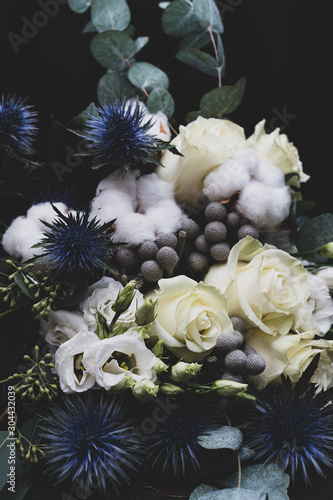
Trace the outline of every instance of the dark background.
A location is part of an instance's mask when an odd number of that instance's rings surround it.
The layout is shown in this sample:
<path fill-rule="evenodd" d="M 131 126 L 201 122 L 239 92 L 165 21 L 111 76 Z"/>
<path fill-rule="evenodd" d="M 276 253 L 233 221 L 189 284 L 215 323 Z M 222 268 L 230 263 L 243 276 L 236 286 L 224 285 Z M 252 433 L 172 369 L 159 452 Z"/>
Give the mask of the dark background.
<path fill-rule="evenodd" d="M 303 198 L 317 201 L 317 212 L 333 211 L 331 200 L 331 112 L 332 106 L 331 47 L 330 20 L 329 2 L 312 3 L 302 0 L 217 0 L 226 29 L 222 36 L 226 55 L 226 73 L 223 83 L 232 85 L 243 75 L 248 81 L 242 105 L 229 117 L 245 129 L 247 136 L 252 133 L 257 122 L 266 117 L 266 124 L 278 125 L 298 149 L 305 172 L 311 175 L 311 179 L 303 186 Z M 29 103 L 34 105 L 39 115 L 39 127 L 38 148 L 43 158 L 52 162 L 52 153 L 48 148 L 48 130 L 51 113 L 62 123 L 79 113 L 91 102 L 96 100 L 96 90 L 98 81 L 105 71 L 94 59 L 88 50 L 92 35 L 80 33 L 90 17 L 89 12 L 78 14 L 71 11 L 67 5 L 59 5 L 59 11 L 25 44 L 20 44 L 16 54 L 7 36 L 11 32 L 21 36 L 26 17 L 30 22 L 45 0 L 2 0 L 0 10 L 1 29 L 0 33 L 1 59 L 0 93 L 12 92 L 29 98 Z M 179 41 L 163 34 L 160 22 L 162 12 L 158 5 L 158 0 L 128 0 L 137 35 L 148 35 L 150 42 L 137 56 L 137 60 L 148 61 L 161 67 L 171 78 L 170 90 L 176 102 L 175 118 L 178 125 L 185 124 L 185 113 L 198 108 L 201 95 L 216 86 L 216 80 L 184 65 L 174 58 Z M 278 114 L 287 116 L 283 124 Z"/>

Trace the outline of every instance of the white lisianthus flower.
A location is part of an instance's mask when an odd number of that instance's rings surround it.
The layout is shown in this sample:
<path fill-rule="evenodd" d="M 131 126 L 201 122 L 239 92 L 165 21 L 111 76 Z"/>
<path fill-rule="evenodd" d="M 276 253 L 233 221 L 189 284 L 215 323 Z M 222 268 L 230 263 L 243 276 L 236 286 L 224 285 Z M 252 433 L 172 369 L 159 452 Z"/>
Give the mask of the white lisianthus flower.
<path fill-rule="evenodd" d="M 321 267 L 323 268 L 319 268 L 316 272 L 316 276 L 321 278 L 325 283 L 329 290 L 333 290 L 333 267 Z"/>
<path fill-rule="evenodd" d="M 206 175 L 230 157 L 245 144 L 245 134 L 243 128 L 228 120 L 199 117 L 188 125 L 179 127 L 179 134 L 170 143 L 180 152 L 182 156 L 173 153 L 167 150 L 162 154 L 161 161 L 163 167 L 157 167 L 156 172 L 160 178 L 173 184 L 176 201 L 188 204 L 190 206 L 196 206 L 200 201 L 202 194 L 203 182 Z"/>
<path fill-rule="evenodd" d="M 89 330 L 96 331 L 98 319 L 98 314 L 101 314 L 109 325 L 116 314 L 112 308 L 120 291 L 124 288 L 121 283 L 109 277 L 103 277 L 97 282 L 89 287 L 87 298 L 81 303 L 80 308 L 83 313 L 83 317 L 89 327 Z M 141 292 L 136 290 L 132 301 L 127 310 L 121 314 L 116 324 L 128 328 L 135 325 L 135 312 L 144 302 L 143 296 Z"/>
<path fill-rule="evenodd" d="M 273 132 L 267 134 L 265 131 L 265 120 L 262 120 L 256 125 L 254 133 L 246 141 L 246 146 L 254 148 L 258 157 L 262 161 L 266 161 L 272 163 L 281 169 L 284 175 L 291 174 L 296 174 L 290 179 L 289 184 L 299 188 L 302 182 L 306 182 L 309 178 L 309 176 L 303 172 L 302 162 L 300 160 L 297 148 L 290 142 L 285 134 L 280 134 L 280 129 L 276 128 Z M 292 190 L 290 190 L 292 194 L 296 193 Z"/>
<path fill-rule="evenodd" d="M 333 356 L 333 341 L 321 339 L 315 340 L 316 328 L 306 332 L 297 334 L 293 333 L 285 335 L 276 334 L 275 336 L 267 334 L 258 329 L 252 329 L 246 335 L 246 344 L 254 348 L 266 360 L 266 369 L 260 374 L 252 377 L 252 381 L 258 390 L 262 390 L 270 383 L 279 382 L 282 374 L 289 377 L 293 383 L 297 382 L 315 355 L 321 353 L 319 364 L 313 376 L 312 381 L 318 384 L 318 389 L 325 390 L 332 385 L 333 377 L 333 367 L 331 359 Z"/>
<path fill-rule="evenodd" d="M 306 303 L 309 290 L 309 285 L 306 271 L 301 262 L 287 253 L 271 245 L 262 245 L 259 241 L 248 236 L 240 241 L 231 249 L 227 263 L 212 266 L 205 277 L 204 282 L 218 288 L 226 295 L 229 306 L 229 315 L 242 317 L 250 326 L 259 328 L 267 334 L 274 335 L 279 332 L 285 336 L 293 326 L 297 309 Z"/>
<path fill-rule="evenodd" d="M 134 383 L 144 379 L 155 381 L 157 377 L 156 373 L 153 369 L 156 360 L 155 356 L 146 346 L 142 338 L 138 333 L 131 331 L 123 334 L 101 340 L 98 343 L 92 344 L 85 349 L 82 361 L 83 364 L 89 372 L 94 374 L 97 384 L 107 390 L 121 390 L 127 387 L 134 386 Z"/>
<path fill-rule="evenodd" d="M 167 348 L 186 362 L 200 361 L 210 353 L 215 346 L 217 336 L 224 331 L 233 331 L 232 325 L 228 315 L 228 306 L 226 297 L 216 288 L 191 279 L 186 276 L 182 275 L 159 280 L 158 284 L 159 290 L 155 293 L 159 300 L 156 311 L 157 315 L 149 332 L 152 337 L 156 337 L 163 341 Z"/>
<path fill-rule="evenodd" d="M 98 338 L 94 333 L 87 331 L 81 331 L 67 341 L 60 345 L 55 354 L 55 365 L 54 369 L 59 378 L 61 390 L 66 393 L 81 392 L 85 391 L 91 388 L 95 385 L 95 377 L 93 372 L 89 371 L 83 363 L 83 353 L 87 347 L 100 342 Z"/>

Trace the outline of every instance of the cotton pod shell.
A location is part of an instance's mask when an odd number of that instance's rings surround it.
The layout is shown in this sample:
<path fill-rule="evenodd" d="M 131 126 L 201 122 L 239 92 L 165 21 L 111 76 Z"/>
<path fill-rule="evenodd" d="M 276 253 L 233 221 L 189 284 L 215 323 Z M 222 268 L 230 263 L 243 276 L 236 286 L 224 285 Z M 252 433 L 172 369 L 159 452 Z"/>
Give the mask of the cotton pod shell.
<path fill-rule="evenodd" d="M 145 279 L 150 282 L 154 282 L 157 281 L 162 278 L 163 274 L 163 270 L 161 266 L 154 260 L 148 260 L 144 262 L 143 262 L 140 270 L 143 277 Z"/>
<path fill-rule="evenodd" d="M 234 332 L 224 332 L 218 335 L 216 341 L 216 349 L 221 352 L 229 352 L 234 350 L 240 347 L 244 341 L 244 337 L 243 336 L 239 331 L 235 330 Z"/>
<path fill-rule="evenodd" d="M 265 360 L 260 354 L 256 353 L 247 356 L 245 366 L 246 371 L 251 375 L 257 375 L 261 373 L 265 370 L 266 366 L 266 364 Z"/>
<path fill-rule="evenodd" d="M 242 350 L 238 349 L 236 349 L 226 354 L 224 361 L 226 369 L 232 372 L 236 372 L 242 371 L 245 369 L 247 357 Z"/>
<path fill-rule="evenodd" d="M 165 269 L 173 269 L 176 265 L 178 262 L 179 258 L 177 252 L 172 248 L 167 246 L 163 246 L 165 247 L 160 248 L 157 253 L 156 255 L 156 259 L 161 266 Z"/>

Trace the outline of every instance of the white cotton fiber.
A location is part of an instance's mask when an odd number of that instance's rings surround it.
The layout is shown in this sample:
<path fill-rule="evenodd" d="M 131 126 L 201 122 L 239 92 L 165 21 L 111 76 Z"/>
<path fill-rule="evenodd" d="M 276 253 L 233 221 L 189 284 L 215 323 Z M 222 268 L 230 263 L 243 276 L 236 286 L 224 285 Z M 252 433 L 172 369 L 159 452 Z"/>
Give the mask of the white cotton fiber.
<path fill-rule="evenodd" d="M 27 210 L 26 218 L 35 220 L 38 225 L 44 230 L 48 229 L 40 221 L 42 220 L 48 223 L 52 223 L 53 220 L 59 217 L 57 213 L 53 208 L 52 205 L 55 206 L 64 216 L 67 212 L 68 208 L 65 203 L 60 202 L 56 202 L 52 204 L 49 202 L 45 202 L 33 205 Z"/>
<path fill-rule="evenodd" d="M 32 248 L 32 246 L 40 242 L 43 237 L 43 232 L 40 225 L 37 220 L 31 219 L 21 216 L 14 219 L 14 220 L 5 232 L 2 239 L 2 244 L 5 251 L 11 256 L 23 262 L 31 258 L 35 255 L 40 255 L 42 252 L 42 248 Z"/>
<path fill-rule="evenodd" d="M 109 190 L 104 190 L 97 196 L 93 199 L 90 205 L 90 218 L 96 217 L 96 219 L 101 221 L 101 223 L 107 223 L 118 217 L 129 213 L 133 213 L 133 205 L 130 198 L 126 193 L 112 189 L 107 189 Z"/>
<path fill-rule="evenodd" d="M 259 162 L 259 160 L 257 156 L 254 148 L 245 148 L 235 153 L 232 157 L 233 159 L 239 163 L 243 164 L 247 169 L 250 175 L 252 175 L 256 168 Z"/>
<path fill-rule="evenodd" d="M 152 222 L 154 230 L 156 234 L 160 233 L 164 233 L 175 232 L 181 228 L 184 222 L 184 217 L 182 211 L 175 201 L 166 199 L 161 201 L 156 207 L 152 207 L 147 210 L 145 214 L 148 220 Z"/>
<path fill-rule="evenodd" d="M 143 214 L 148 208 L 156 206 L 163 200 L 169 200 L 174 198 L 173 189 L 171 184 L 161 179 L 154 173 L 153 174 L 145 175 L 139 178 L 137 182 L 137 188 L 138 210 Z"/>
<path fill-rule="evenodd" d="M 233 158 L 230 158 L 206 176 L 204 182 L 203 194 L 211 201 L 229 200 L 231 196 L 244 188 L 250 182 L 250 175 L 248 171 L 247 166 L 242 163 L 237 161 Z"/>
<path fill-rule="evenodd" d="M 123 199 L 127 198 L 132 205 L 134 211 L 137 205 L 136 188 L 137 178 L 140 172 L 136 171 L 132 171 L 124 172 L 117 171 L 112 174 L 99 182 L 96 191 L 96 196 L 99 196 L 104 191 L 108 190 L 112 190 L 115 192 L 123 193 L 122 194 Z"/>
<path fill-rule="evenodd" d="M 112 238 L 114 242 L 122 242 L 131 243 L 135 245 L 139 245 L 145 240 L 155 240 L 155 235 L 152 221 L 149 220 L 144 214 L 136 213 L 132 213 L 130 214 L 121 216 L 117 219 L 116 224 L 116 229 L 114 233 Z"/>
<path fill-rule="evenodd" d="M 291 200 L 287 185 L 281 188 L 272 188 L 252 179 L 242 191 L 236 204 L 236 210 L 242 215 L 253 223 L 259 230 L 271 230 L 275 228 L 288 216 Z"/>
<path fill-rule="evenodd" d="M 260 162 L 255 170 L 253 174 L 253 178 L 258 181 L 268 186 L 273 187 L 280 188 L 285 186 L 285 179 L 282 170 L 272 163 L 268 162 Z"/>

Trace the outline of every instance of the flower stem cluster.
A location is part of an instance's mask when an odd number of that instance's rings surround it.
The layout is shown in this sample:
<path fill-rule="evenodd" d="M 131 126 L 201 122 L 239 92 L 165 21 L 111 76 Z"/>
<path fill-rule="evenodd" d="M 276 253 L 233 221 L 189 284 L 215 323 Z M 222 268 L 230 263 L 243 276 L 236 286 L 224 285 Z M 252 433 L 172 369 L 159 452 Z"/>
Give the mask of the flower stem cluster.
<path fill-rule="evenodd" d="M 23 465 L 31 464 L 33 465 L 37 465 L 40 457 L 44 457 L 45 453 L 40 447 L 30 441 L 30 440 L 23 435 L 17 427 L 16 430 L 18 437 L 15 442 L 18 447 L 19 452 L 19 456 L 23 462 Z M 26 448 L 23 443 L 24 440 L 26 444 L 27 442 L 28 447 Z"/>

